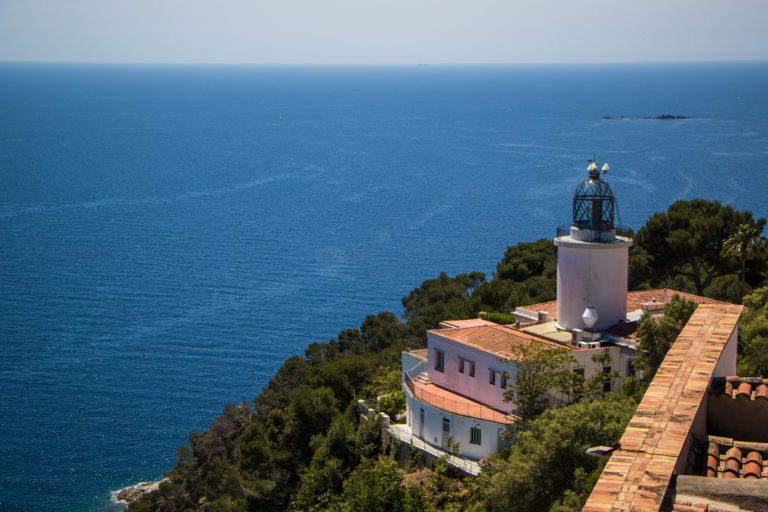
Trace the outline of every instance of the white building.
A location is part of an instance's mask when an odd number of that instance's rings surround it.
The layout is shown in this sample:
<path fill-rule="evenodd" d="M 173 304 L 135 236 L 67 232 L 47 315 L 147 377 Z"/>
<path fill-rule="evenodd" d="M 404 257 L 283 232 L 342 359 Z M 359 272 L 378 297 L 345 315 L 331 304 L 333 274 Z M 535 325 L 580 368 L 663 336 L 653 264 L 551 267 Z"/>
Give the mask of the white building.
<path fill-rule="evenodd" d="M 720 303 L 713 300 L 669 290 L 627 291 L 629 236 L 616 236 L 618 226 L 614 222 L 616 207 L 612 189 L 601 177 L 596 164 L 590 163 L 588 177 L 577 188 L 573 198 L 573 224 L 568 228 L 560 228 L 554 241 L 558 248 L 557 300 L 515 309 L 515 325 L 503 326 L 479 319 L 442 322 L 441 328 L 427 332 L 427 349 L 402 353 L 403 387 L 406 397 L 406 425 L 397 425 L 395 435 L 420 447 L 445 448 L 451 441 L 459 444 L 461 457 L 478 460 L 498 452 L 510 442 L 509 436 L 502 436 L 518 418 L 514 403 L 505 399 L 505 392 L 513 385 L 517 370 L 512 351 L 514 345 L 544 344 L 569 350 L 576 361 L 569 369 L 588 379 L 604 371 L 618 370 L 621 376 L 607 384 L 605 391 L 617 390 L 625 376 L 633 373 L 631 362 L 638 344 L 632 333 L 643 311 L 659 315 L 675 293 L 699 303 Z M 594 362 L 593 355 L 608 351 L 611 358 L 610 367 Z M 553 393 L 548 398 L 552 405 L 562 404 L 566 398 Z"/>

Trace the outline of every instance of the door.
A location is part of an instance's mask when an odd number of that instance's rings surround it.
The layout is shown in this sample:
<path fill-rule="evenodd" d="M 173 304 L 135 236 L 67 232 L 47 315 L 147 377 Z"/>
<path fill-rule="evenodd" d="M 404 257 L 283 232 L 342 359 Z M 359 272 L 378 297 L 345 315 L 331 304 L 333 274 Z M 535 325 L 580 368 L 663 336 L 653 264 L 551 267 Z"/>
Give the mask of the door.
<path fill-rule="evenodd" d="M 442 445 L 445 446 L 447 440 L 451 435 L 451 427 L 450 418 L 443 417 L 442 422 Z"/>
<path fill-rule="evenodd" d="M 424 435 L 423 433 L 424 431 L 424 416 L 425 416 L 423 408 L 419 408 L 419 426 L 418 437 L 423 439 Z"/>

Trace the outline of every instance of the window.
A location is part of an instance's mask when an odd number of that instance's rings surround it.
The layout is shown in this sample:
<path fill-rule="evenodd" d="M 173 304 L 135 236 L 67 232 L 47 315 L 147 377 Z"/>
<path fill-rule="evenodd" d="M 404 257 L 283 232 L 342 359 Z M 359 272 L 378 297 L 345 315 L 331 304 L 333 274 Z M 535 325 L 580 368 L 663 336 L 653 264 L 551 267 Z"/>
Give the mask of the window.
<path fill-rule="evenodd" d="M 469 362 L 469 375 L 470 377 L 474 377 L 475 375 L 475 363 L 473 362 Z"/>
<path fill-rule="evenodd" d="M 507 387 L 507 377 L 506 373 L 502 373 L 501 376 L 500 382 L 500 386 L 502 389 L 506 389 Z"/>
<path fill-rule="evenodd" d="M 435 370 L 440 372 L 444 372 L 445 359 L 445 355 L 442 351 L 435 349 Z"/>
<path fill-rule="evenodd" d="M 482 445 L 481 444 L 481 429 L 479 425 L 478 426 L 472 427 L 471 426 L 470 433 L 470 444 Z"/>
<path fill-rule="evenodd" d="M 459 373 L 465 374 L 468 368 L 468 374 L 471 378 L 475 376 L 475 363 L 471 361 L 463 359 L 464 358 L 459 357 Z"/>
<path fill-rule="evenodd" d="M 461 358 L 459 358 L 459 366 L 458 371 L 463 374 L 464 372 L 465 360 Z"/>
<path fill-rule="evenodd" d="M 494 370 L 490 369 L 489 372 L 489 382 L 491 385 L 495 385 L 496 381 L 496 373 Z"/>
<path fill-rule="evenodd" d="M 612 378 L 610 374 L 612 370 L 611 367 L 603 367 L 603 392 L 610 392 L 612 389 Z"/>

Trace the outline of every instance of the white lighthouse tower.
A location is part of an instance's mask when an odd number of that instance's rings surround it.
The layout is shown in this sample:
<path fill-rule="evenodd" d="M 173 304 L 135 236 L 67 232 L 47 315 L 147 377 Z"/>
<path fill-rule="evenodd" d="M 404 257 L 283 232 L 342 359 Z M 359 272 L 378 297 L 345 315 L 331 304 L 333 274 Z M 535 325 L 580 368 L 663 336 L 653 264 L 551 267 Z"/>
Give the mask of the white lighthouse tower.
<path fill-rule="evenodd" d="M 602 178 L 596 162 L 591 160 L 588 170 L 588 178 L 578 185 L 573 197 L 573 222 L 569 229 L 559 229 L 554 242 L 558 249 L 557 278 L 557 328 L 569 330 L 578 329 L 601 330 L 626 319 L 626 310 L 628 279 L 628 249 L 632 244 L 631 238 L 616 236 L 616 225 L 614 221 L 616 210 L 615 199 L 612 188 Z M 604 174 L 609 168 L 606 163 L 602 169 Z"/>

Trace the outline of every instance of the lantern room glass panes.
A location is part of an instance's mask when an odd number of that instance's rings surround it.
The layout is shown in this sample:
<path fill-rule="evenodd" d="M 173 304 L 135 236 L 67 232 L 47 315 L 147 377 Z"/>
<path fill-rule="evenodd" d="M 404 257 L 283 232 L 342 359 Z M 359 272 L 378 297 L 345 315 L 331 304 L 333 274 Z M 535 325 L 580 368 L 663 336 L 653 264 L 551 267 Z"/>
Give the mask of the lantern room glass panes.
<path fill-rule="evenodd" d="M 599 231 L 608 231 L 614 229 L 615 207 L 615 198 L 612 188 L 595 173 L 591 173 L 590 178 L 579 184 L 573 197 L 573 225 L 581 229 L 587 229 Z"/>

